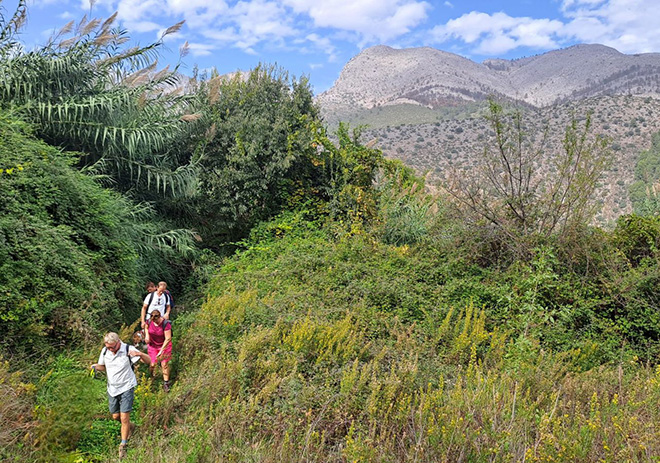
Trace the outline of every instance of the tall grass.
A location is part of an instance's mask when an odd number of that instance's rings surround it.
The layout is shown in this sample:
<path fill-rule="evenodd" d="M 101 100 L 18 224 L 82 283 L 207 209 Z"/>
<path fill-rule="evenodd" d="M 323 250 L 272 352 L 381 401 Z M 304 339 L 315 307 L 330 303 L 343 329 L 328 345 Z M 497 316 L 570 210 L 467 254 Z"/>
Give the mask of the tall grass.
<path fill-rule="evenodd" d="M 143 433 L 129 454 L 129 461 L 381 462 L 608 461 L 658 461 L 660 450 L 660 410 L 655 405 L 660 397 L 660 371 L 626 356 L 615 362 L 601 364 L 601 346 L 588 339 L 576 340 L 574 347 L 552 350 L 533 334 L 492 322 L 485 307 L 473 303 L 445 304 L 429 283 L 424 285 L 409 249 L 377 244 L 359 236 L 345 237 L 333 244 L 320 233 L 310 232 L 305 238 L 264 240 L 226 263 L 213 283 L 207 299 L 178 344 L 181 371 L 172 393 L 145 412 Z"/>

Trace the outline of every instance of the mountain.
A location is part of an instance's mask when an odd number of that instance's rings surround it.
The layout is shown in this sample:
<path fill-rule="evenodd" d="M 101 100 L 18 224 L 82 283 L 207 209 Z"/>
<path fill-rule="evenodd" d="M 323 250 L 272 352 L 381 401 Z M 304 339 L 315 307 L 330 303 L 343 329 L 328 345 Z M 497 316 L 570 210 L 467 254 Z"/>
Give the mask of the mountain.
<path fill-rule="evenodd" d="M 490 129 L 484 117 L 485 100 L 490 96 L 521 109 L 529 134 L 539 134 L 548 129 L 554 141 L 545 148 L 548 153 L 560 149 L 564 129 L 572 116 L 583 118 L 589 111 L 593 116 L 593 133 L 605 135 L 611 140 L 614 156 L 613 166 L 607 173 L 598 192 L 598 199 L 602 204 L 597 220 L 603 224 L 632 211 L 627 189 L 633 183 L 636 162 L 640 152 L 650 147 L 652 135 L 660 130 L 660 53 L 627 55 L 602 45 L 577 45 L 572 47 L 518 60 L 491 59 L 479 64 L 454 54 L 430 48 L 395 49 L 385 46 L 376 46 L 365 50 L 348 62 L 333 87 L 317 97 L 325 119 L 331 127 L 339 121 L 366 126 L 364 138 L 377 141 L 386 156 L 399 159 L 436 179 L 445 177 L 453 172 L 472 169 L 477 165 L 478 155 L 490 141 Z M 548 166 L 540 166 L 541 176 Z"/>
<path fill-rule="evenodd" d="M 366 49 L 348 62 L 333 87 L 319 96 L 319 103 L 330 112 L 350 108 L 368 109 L 379 106 L 394 105 L 405 103 L 435 108 L 482 100 L 492 95 L 502 99 L 510 99 L 533 106 L 542 107 L 577 97 L 583 98 L 602 95 L 632 94 L 660 96 L 660 53 L 625 55 L 612 48 L 601 45 L 578 45 L 532 57 L 509 61 L 498 59 L 478 63 L 454 54 L 427 47 L 407 49 L 395 49 L 381 45 Z"/>

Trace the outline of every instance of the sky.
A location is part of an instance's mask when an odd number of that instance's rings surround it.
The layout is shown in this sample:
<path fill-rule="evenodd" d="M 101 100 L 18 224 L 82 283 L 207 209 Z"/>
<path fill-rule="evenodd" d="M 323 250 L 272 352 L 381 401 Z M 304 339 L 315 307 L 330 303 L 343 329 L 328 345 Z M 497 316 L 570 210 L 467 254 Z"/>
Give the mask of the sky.
<path fill-rule="evenodd" d="M 253 68 L 260 63 L 277 64 L 296 77 L 307 76 L 316 94 L 329 89 L 347 62 L 365 48 L 380 44 L 401 48 L 428 46 L 458 54 L 478 62 L 488 58 L 511 59 L 534 55 L 580 43 L 597 43 L 607 45 L 627 54 L 660 52 L 659 0 L 238 0 L 97 0 L 91 7 L 89 0 L 28 0 L 28 22 L 20 37 L 28 48 L 44 44 L 52 33 L 72 20 L 79 21 L 85 14 L 104 19 L 117 11 L 119 24 L 128 30 L 133 43 L 145 45 L 157 40 L 166 28 L 180 21 L 186 20 L 180 31 L 166 37 L 160 65 L 178 63 L 180 47 L 188 41 L 189 53 L 181 61 L 181 72 L 190 75 L 195 67 L 201 70 L 217 69 L 220 74 Z M 17 0 L 0 0 L 1 13 L 6 17 L 14 12 Z"/>

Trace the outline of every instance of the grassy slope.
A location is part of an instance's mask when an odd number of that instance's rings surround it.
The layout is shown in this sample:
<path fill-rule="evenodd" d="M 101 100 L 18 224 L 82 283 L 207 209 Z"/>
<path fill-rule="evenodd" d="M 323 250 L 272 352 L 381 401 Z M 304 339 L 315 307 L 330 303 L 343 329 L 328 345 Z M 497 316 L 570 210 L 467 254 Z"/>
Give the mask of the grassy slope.
<path fill-rule="evenodd" d="M 537 340 L 494 323 L 490 313 L 469 303 L 449 304 L 443 257 L 423 249 L 386 246 L 363 234 L 335 238 L 320 230 L 300 231 L 300 224 L 274 223 L 242 254 L 227 261 L 220 270 L 200 311 L 178 322 L 180 375 L 169 397 L 152 396 L 136 448 L 129 453 L 129 461 L 274 461 L 653 461 L 660 452 L 659 427 L 660 372 L 638 364 L 634 357 L 592 369 L 600 357 L 598 344 L 583 339 L 578 347 L 555 352 L 541 346 Z"/>

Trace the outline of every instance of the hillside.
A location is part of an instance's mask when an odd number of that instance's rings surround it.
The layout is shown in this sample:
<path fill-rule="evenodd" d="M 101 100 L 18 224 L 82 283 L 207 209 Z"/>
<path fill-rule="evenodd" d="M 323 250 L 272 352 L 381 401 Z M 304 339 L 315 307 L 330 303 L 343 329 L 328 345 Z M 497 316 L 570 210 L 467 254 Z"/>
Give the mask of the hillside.
<path fill-rule="evenodd" d="M 627 329 L 639 329 L 644 279 L 631 267 L 612 280 L 590 271 L 578 276 L 552 254 L 541 250 L 531 263 L 519 263 L 504 271 L 477 266 L 451 238 L 451 224 L 439 220 L 440 230 L 427 245 L 390 246 L 368 231 L 336 238 L 332 230 L 307 221 L 308 213 L 281 217 L 257 230 L 244 250 L 219 268 L 198 312 L 179 319 L 179 376 L 169 397 L 141 392 L 145 427 L 128 461 L 140 461 L 379 462 L 634 461 L 650 461 L 660 450 L 656 432 L 660 409 L 654 405 L 660 394 L 657 372 L 610 344 Z M 595 254 L 595 268 L 622 254 Z M 588 245 L 594 252 L 606 238 L 602 236 Z M 644 342 L 652 347 L 657 327 Z M 614 284 L 611 296 L 602 291 Z M 623 303 L 630 311 L 616 311 Z M 605 297 L 593 298 L 592 290 Z"/>
<path fill-rule="evenodd" d="M 614 160 L 613 165 L 602 182 L 599 195 L 603 208 L 597 220 L 608 222 L 622 214 L 631 213 L 631 206 L 628 196 L 628 187 L 633 182 L 636 159 L 641 151 L 649 148 L 652 135 L 660 130 L 660 100 L 648 97 L 616 96 L 612 97 L 596 97 L 543 108 L 527 108 L 523 110 L 527 132 L 537 134 L 538 140 L 546 127 L 550 135 L 548 154 L 559 149 L 563 133 L 572 115 L 582 119 L 590 111 L 593 115 L 593 132 L 610 137 Z M 481 108 L 476 106 L 465 107 L 462 115 L 457 107 L 452 114 L 445 110 L 435 110 L 403 107 L 379 108 L 361 114 L 361 122 L 373 121 L 372 128 L 364 132 L 365 140 L 375 140 L 386 156 L 399 159 L 421 172 L 430 172 L 433 178 L 440 179 L 456 170 L 463 171 L 474 168 L 477 156 L 490 141 L 490 128 Z M 386 125 L 390 122 L 403 120 L 403 115 L 418 123 Z M 541 165 L 539 170 L 549 168 Z"/>
<path fill-rule="evenodd" d="M 599 194 L 602 209 L 597 221 L 606 223 L 632 210 L 627 188 L 633 181 L 634 168 L 640 152 L 649 148 L 652 135 L 660 129 L 660 54 L 626 55 L 603 45 L 577 45 L 572 47 L 518 60 L 493 59 L 478 63 L 454 54 L 430 48 L 400 49 L 378 46 L 367 49 L 349 61 L 333 87 L 318 97 L 326 121 L 332 126 L 341 121 L 366 126 L 365 140 L 375 140 L 386 156 L 402 160 L 422 173 L 430 172 L 436 180 L 475 166 L 476 156 L 489 141 L 489 128 L 484 118 L 485 100 L 491 96 L 523 111 L 527 133 L 539 137 L 547 128 L 550 136 L 546 160 L 559 148 L 563 132 L 571 117 L 584 118 L 588 112 L 593 114 L 593 133 L 604 135 L 611 140 L 614 157 L 613 167 L 603 179 Z M 550 167 L 542 162 L 539 166 L 540 174 Z"/>

